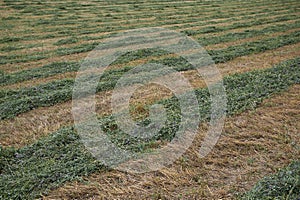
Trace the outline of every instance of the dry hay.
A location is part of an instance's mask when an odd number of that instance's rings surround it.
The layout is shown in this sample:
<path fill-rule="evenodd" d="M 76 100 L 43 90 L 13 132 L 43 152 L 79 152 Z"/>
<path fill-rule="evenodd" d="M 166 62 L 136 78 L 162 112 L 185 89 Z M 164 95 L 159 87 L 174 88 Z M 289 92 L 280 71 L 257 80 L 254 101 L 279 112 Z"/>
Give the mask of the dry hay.
<path fill-rule="evenodd" d="M 300 100 L 300 85 L 294 85 L 285 93 L 276 95 L 271 98 L 264 101 L 260 107 L 255 110 L 245 112 L 237 116 L 227 118 L 223 133 L 216 146 L 208 156 L 202 159 L 197 156 L 197 152 L 207 129 L 207 125 L 203 124 L 200 129 L 198 134 L 192 145 L 184 155 L 173 164 L 167 168 L 154 172 L 142 174 L 132 174 L 120 172 L 114 170 L 96 173 L 84 178 L 80 181 L 69 183 L 51 192 L 45 199 L 231 199 L 235 198 L 236 194 L 244 192 L 251 188 L 259 179 L 266 175 L 274 172 L 300 156 L 300 134 L 299 136 L 300 124 L 299 120 Z"/>
<path fill-rule="evenodd" d="M 70 125 L 73 123 L 73 119 L 71 111 L 71 106 L 72 102 L 69 101 L 64 103 L 59 104 L 49 107 L 43 107 L 21 114 L 13 119 L 9 119 L 0 121 L 0 125 L 1 145 L 6 146 L 11 146 L 20 147 L 33 142 L 39 138 L 48 134 L 64 126 Z M 219 64 L 216 65 L 223 76 L 236 73 L 240 73 L 257 69 L 262 69 L 271 67 L 276 64 L 288 59 L 296 57 L 300 55 L 299 46 L 300 48 L 300 43 L 296 44 L 290 45 L 279 48 L 275 50 L 267 51 L 263 53 L 240 57 L 228 62 Z M 110 101 L 111 91 L 98 93 L 96 97 L 97 101 L 97 113 L 110 114 Z M 192 86 L 198 88 L 206 86 L 202 78 L 192 70 L 181 73 L 190 80 Z M 162 98 L 169 98 L 168 91 L 158 93 L 157 87 L 153 87 L 153 91 L 155 91 L 155 96 L 159 96 Z"/>

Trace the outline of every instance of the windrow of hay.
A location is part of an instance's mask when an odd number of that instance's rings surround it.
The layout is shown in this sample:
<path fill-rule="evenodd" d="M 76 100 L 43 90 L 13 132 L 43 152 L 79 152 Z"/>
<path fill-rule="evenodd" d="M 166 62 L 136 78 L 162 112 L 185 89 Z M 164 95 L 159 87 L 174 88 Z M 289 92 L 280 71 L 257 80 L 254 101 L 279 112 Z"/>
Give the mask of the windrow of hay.
<path fill-rule="evenodd" d="M 253 37 L 248 38 L 244 39 L 239 39 L 235 41 L 222 43 L 213 45 L 209 45 L 205 47 L 205 49 L 210 50 L 226 48 L 227 47 L 236 45 L 248 42 L 250 42 L 262 40 L 267 38 L 271 38 L 276 37 L 281 35 L 285 35 L 289 33 L 292 33 L 296 31 L 300 31 L 300 28 L 295 28 L 297 29 L 293 29 L 283 32 L 279 32 L 266 35 L 264 35 Z"/>
<path fill-rule="evenodd" d="M 188 14 L 190 19 L 193 18 L 198 18 L 204 16 L 209 16 L 210 14 L 214 14 L 219 11 L 212 8 L 205 8 L 205 6 L 201 5 L 199 7 L 195 7 L 194 5 L 185 6 L 180 4 L 180 8 L 186 10 L 177 15 L 178 11 L 177 8 L 168 7 L 164 8 L 163 13 L 160 9 L 155 9 L 152 11 L 154 15 L 162 17 L 173 17 L 169 19 L 170 21 L 175 18 L 181 18 Z M 111 25 L 117 25 L 127 23 L 132 21 L 141 24 L 145 25 L 153 23 L 154 20 L 157 20 L 157 17 L 144 16 L 145 12 L 141 11 L 132 11 L 127 8 L 123 11 L 125 12 L 121 12 L 115 13 L 110 11 L 109 14 L 114 16 L 123 17 L 127 15 L 131 14 L 138 17 L 138 19 L 133 19 L 111 18 Z M 230 12 L 234 12 L 235 15 L 239 16 L 243 16 L 244 13 L 248 13 L 255 10 L 256 11 L 262 9 L 270 8 L 270 5 L 261 4 L 263 5 L 256 6 L 255 9 L 253 7 L 249 7 L 237 10 L 236 11 L 236 6 L 230 5 L 223 5 L 222 9 Z M 80 19 L 76 21 L 79 23 L 86 22 L 86 19 L 96 18 L 98 14 L 86 12 L 87 11 L 83 9 L 78 11 L 80 14 Z M 281 11 L 295 5 L 295 2 L 287 3 L 287 4 L 283 5 L 279 3 L 272 4 L 272 9 L 278 9 Z M 45 14 L 47 15 L 38 14 L 40 15 L 29 15 L 25 17 L 22 21 L 31 20 L 37 20 L 42 17 L 49 18 L 53 15 Z M 33 29 L 34 33 L 38 31 L 42 33 L 51 33 L 45 31 L 42 27 L 37 27 Z M 53 29 L 58 25 L 47 24 L 48 29 Z M 106 25 L 107 22 L 97 22 L 96 25 Z M 14 33 L 11 33 L 17 35 L 23 31 L 22 28 Z M 200 8 L 202 8 L 202 12 L 199 16 L 199 12 L 194 11 Z M 68 25 L 64 27 L 66 28 L 73 27 L 73 25 Z M 22 23 L 19 24 L 19 20 L 14 23 L 22 26 Z M 107 8 L 104 8 L 104 12 L 108 12 Z M 71 13 L 64 13 L 65 17 L 66 16 Z M 248 16 L 256 15 L 252 13 Z M 42 8 L 42 10 L 47 10 L 49 9 Z M 180 23 L 175 24 L 180 26 Z M 136 25 L 131 23 L 130 25 Z M 239 6 L 241 4 L 236 4 Z M 191 12 L 193 14 L 191 17 Z M 93 6 L 97 7 L 97 5 Z M 100 7 L 97 8 L 102 9 Z M 146 21 L 146 23 L 142 21 Z"/>
<path fill-rule="evenodd" d="M 35 61 L 28 61 L 20 63 L 16 63 L 12 62 L 12 63 L 3 64 L 1 67 L 2 70 L 9 73 L 18 71 L 26 69 L 30 69 L 38 67 L 49 63 L 54 62 L 65 60 L 74 60 L 74 56 L 76 58 L 75 60 L 77 61 L 84 58 L 86 54 L 86 53 L 73 54 L 64 56 L 61 56 L 56 54 L 56 50 L 61 47 L 66 48 L 70 48 L 75 45 L 85 44 L 89 44 L 95 42 L 95 41 L 100 42 L 100 40 L 93 40 L 85 41 L 81 40 L 75 44 L 70 44 L 59 46 L 53 45 L 53 39 L 44 39 L 39 41 L 39 39 L 34 40 L 36 41 L 32 41 L 31 40 L 32 44 L 42 44 L 42 46 L 38 47 L 27 48 L 25 49 L 8 52 L 10 54 L 14 53 L 16 55 L 23 55 L 32 54 L 29 52 L 33 51 L 36 53 L 42 53 L 47 57 L 48 53 L 51 57 Z M 249 18 L 238 21 L 230 22 L 229 24 L 237 23 L 237 22 L 241 23 L 245 23 L 254 19 L 247 19 Z M 264 21 L 266 19 L 270 19 L 280 16 L 278 15 L 270 15 L 272 16 L 264 17 Z M 216 24 L 216 27 L 221 27 L 227 24 L 225 23 L 226 24 L 219 23 L 221 24 Z M 22 42 L 17 42 L 17 44 L 25 44 L 29 42 L 27 41 L 20 41 Z M 198 30 L 199 29 L 209 26 L 210 25 L 206 25 L 202 26 L 198 26 Z M 101 32 L 101 33 L 95 35 L 100 36 L 108 33 L 109 32 L 105 33 Z M 44 51 L 45 49 L 50 50 L 48 49 L 53 49 L 47 53 Z M 57 36 L 58 40 L 62 38 Z M 172 24 L 173 27 L 176 24 Z M 163 28 L 166 25 L 162 25 Z M 221 31 L 220 33 L 217 34 L 221 34 Z M 252 28 L 256 26 L 251 27 Z M 42 33 L 45 34 L 47 33 Z"/>
<path fill-rule="evenodd" d="M 194 30 L 198 30 L 207 26 L 211 26 L 210 22 L 218 22 L 215 26 L 220 26 L 231 25 L 238 22 L 243 23 L 251 21 L 250 17 L 256 17 L 257 13 L 246 15 L 250 18 L 244 19 L 243 11 L 234 12 L 236 15 L 241 14 L 241 15 L 237 17 L 239 19 L 234 21 L 230 21 L 230 18 L 225 18 L 205 20 L 205 25 L 194 25 L 199 23 L 198 21 L 194 22 L 179 23 L 175 23 L 165 25 L 161 25 L 161 27 L 170 28 L 176 27 L 176 31 Z M 54 38 L 47 38 L 41 39 L 29 40 L 14 42 L 10 42 L 11 45 L 22 44 L 22 45 L 37 44 L 43 44 L 42 47 L 45 48 L 46 46 L 52 49 L 60 47 L 70 47 L 75 44 L 67 45 L 69 44 L 59 45 L 53 45 L 60 40 L 69 38 L 69 36 L 57 36 Z M 114 32 L 121 32 L 119 31 L 110 32 L 88 33 L 83 35 L 77 38 L 78 39 L 85 37 L 97 37 L 106 35 L 110 34 Z M 21 54 L 19 53 L 27 53 L 32 51 L 36 49 L 35 47 L 28 48 L 19 50 L 12 50 L 7 53 L 3 52 L 3 56 L 9 53 Z M 286 12 L 290 10 L 286 9 L 282 10 L 276 12 L 276 15 L 268 16 L 264 17 L 264 19 L 273 19 L 282 16 L 286 16 Z M 153 21 L 146 23 L 148 24 L 142 23 L 140 18 L 136 25 L 153 25 Z M 36 35 L 39 36 L 50 34 L 43 29 L 41 31 L 41 35 Z M 126 27 L 126 24 L 122 24 L 122 20 L 119 20 L 118 22 L 120 26 Z M 75 42 L 77 45 L 83 43 L 81 42 Z M 23 26 L 26 27 L 22 23 L 17 26 Z M 191 26 L 193 28 L 185 27 L 187 25 Z M 95 40 L 89 40 L 89 42 L 93 42 Z M 26 16 L 26 18 L 30 18 L 30 16 Z M 179 27 L 184 26 L 184 29 Z M 37 29 L 32 29 L 33 32 Z M 247 9 L 248 12 L 252 10 Z M 16 32 L 17 35 L 21 34 Z M 225 20 L 227 22 L 221 22 Z M 262 24 L 258 26 L 263 26 Z M 1 47 L 5 45 L 0 45 Z M 64 27 L 67 28 L 69 27 Z M 236 29 L 239 30 L 241 29 Z M 218 33 L 221 34 L 223 33 Z"/>
<path fill-rule="evenodd" d="M 254 20 L 250 18 L 258 17 L 258 13 L 249 14 L 246 19 L 243 11 L 237 11 L 239 12 L 234 12 L 237 16 L 237 20 L 231 22 L 230 18 L 225 18 L 205 20 L 203 25 L 194 25 L 199 23 L 199 21 L 192 22 L 180 23 L 161 25 L 161 27 L 172 28 L 176 27 L 176 31 L 194 30 L 198 30 L 205 27 L 212 26 L 210 22 L 214 23 L 217 22 L 219 23 L 213 24 L 218 27 L 229 25 L 236 23 L 243 23 L 248 22 Z M 24 44 L 22 45 L 29 44 L 43 44 L 43 48 L 47 47 L 47 50 L 53 50 L 59 47 L 71 47 L 75 44 L 71 44 L 53 45 L 60 40 L 70 38 L 67 36 L 59 36 L 59 35 L 54 38 L 37 39 L 33 40 L 28 40 L 17 42 L 13 42 L 10 44 L 19 44 L 17 45 Z M 85 34 L 78 37 L 77 39 L 84 37 L 97 37 L 106 35 L 110 34 L 114 32 L 121 32 L 119 31 L 107 31 L 109 32 L 89 33 Z M 12 53 L 19 54 L 33 52 L 35 49 L 38 53 L 38 49 L 34 47 L 18 50 L 13 50 L 3 54 L 4 55 Z M 276 15 L 268 16 L 264 16 L 263 19 L 273 19 L 281 16 L 285 16 L 290 9 L 283 9 L 285 10 L 276 11 Z M 152 20 L 146 23 L 141 19 L 137 20 L 136 24 L 129 24 L 132 26 L 153 25 L 155 19 L 154 17 L 150 18 L 146 18 Z M 35 36 L 39 36 L 46 35 L 53 32 L 46 32 L 44 29 L 40 29 L 41 33 Z M 128 25 L 121 23 L 129 20 L 119 20 L 117 25 L 124 27 L 129 26 Z M 80 44 L 84 41 L 75 42 L 76 45 Z M 95 40 L 88 40 L 90 41 L 85 41 L 85 43 L 92 42 Z M 75 25 L 70 25 L 70 27 L 64 27 L 67 29 L 72 27 Z M 192 18 L 200 18 L 200 22 L 201 16 L 194 17 Z M 190 19 L 192 17 L 185 16 L 184 17 Z M 246 11 L 248 12 L 253 11 L 248 9 Z M 46 30 L 52 28 L 48 26 Z M 44 50 L 40 47 L 40 52 Z M 38 29 L 32 29 L 33 32 Z M 172 15 L 172 17 L 176 17 L 176 15 Z M 24 26 L 21 22 L 20 26 Z M 179 27 L 184 26 L 184 29 Z M 34 36 L 31 34 L 27 36 Z M 190 27 L 186 27 L 187 24 Z M 258 26 L 263 26 L 262 24 Z M 208 17 L 207 15 L 204 17 Z"/>
<path fill-rule="evenodd" d="M 229 35 L 224 34 L 225 40 L 229 38 L 228 42 L 223 42 L 219 39 L 214 36 L 212 44 L 205 46 L 206 49 L 216 51 L 220 49 L 224 49 L 233 46 L 237 46 L 240 44 L 251 43 L 261 40 L 270 38 L 274 38 L 280 36 L 284 36 L 290 33 L 297 32 L 300 26 L 295 23 L 297 21 L 291 20 L 290 30 L 286 30 L 285 24 L 279 24 L 280 28 L 279 29 L 273 28 L 273 25 L 269 26 L 265 34 L 265 29 L 259 30 L 252 36 L 251 36 L 250 32 L 256 29 L 246 30 L 242 34 L 240 40 L 238 35 L 233 38 L 230 33 Z M 62 74 L 66 72 L 63 72 L 59 75 L 49 75 L 49 77 L 43 77 L 45 76 L 38 77 L 38 76 L 28 80 L 19 80 L 20 82 L 10 84 L 6 83 L 7 85 L 3 86 L 3 89 L 14 89 L 31 86 L 48 83 L 55 80 L 60 80 L 60 77 L 73 78 L 75 77 L 74 73 L 66 73 L 66 75 Z M 109 66 L 109 69 L 115 69 L 127 66 L 133 65 L 142 64 L 152 59 L 156 60 L 161 59 L 172 55 L 163 55 L 161 56 L 149 56 L 145 58 L 138 58 L 135 60 L 128 63 L 116 64 Z M 207 41 L 199 40 L 199 43 L 204 42 L 204 44 L 207 44 Z M 34 68 L 37 70 L 42 70 L 45 66 L 38 68 Z M 18 73 L 28 73 L 28 71 L 21 71 Z M 47 70 L 43 74 L 47 76 Z M 242 36 L 246 33 L 246 37 Z M 86 55 L 85 53 L 81 53 L 82 55 Z M 55 61 L 55 57 L 51 58 Z M 258 33 L 262 33 L 259 36 Z M 16 76 L 14 73 L 12 76 Z M 250 33 L 247 34 L 248 30 Z M 216 42 L 218 44 L 213 44 Z M 33 68 L 30 69 L 33 70 Z M 52 63 L 53 64 L 56 62 Z"/>
<path fill-rule="evenodd" d="M 219 22 L 215 25 L 216 27 L 221 26 L 219 27 L 231 25 L 237 23 L 245 23 L 249 22 L 253 20 L 253 18 L 260 18 L 263 13 L 258 14 L 257 13 L 251 14 L 250 14 L 246 16 L 250 18 L 244 19 L 245 16 L 241 15 L 242 16 L 237 17 L 238 19 L 234 21 L 228 21 L 227 22 L 228 18 L 215 19 L 211 20 L 212 22 L 217 21 Z M 268 19 L 268 20 L 286 16 L 286 12 L 290 11 L 287 9 L 283 9 L 285 10 L 276 11 L 276 15 L 274 15 L 263 17 L 264 19 Z M 182 28 L 178 29 L 179 31 L 194 30 L 196 31 L 202 28 L 209 26 L 211 26 L 211 24 L 207 24 L 209 25 L 190 26 L 192 27 Z M 215 33 L 208 33 L 204 35 L 221 35 L 224 33 L 226 33 L 232 31 L 232 30 L 228 31 L 224 31 Z M 233 30 L 235 31 L 239 31 L 245 28 L 237 28 Z M 257 26 L 258 27 L 268 25 L 271 23 L 266 23 L 268 24 L 258 25 Z M 255 27 L 257 27 L 255 26 L 251 26 L 251 29 Z M 198 36 L 202 35 L 200 34 L 196 35 Z M 221 22 L 224 21 L 226 22 Z"/>
<path fill-rule="evenodd" d="M 249 189 L 260 179 L 287 165 L 293 160 L 300 158 L 300 96 L 299 73 L 300 47 L 299 0 L 277 1 L 264 1 L 260 0 L 239 2 L 233 1 L 165 1 L 149 0 L 145 2 L 121 1 L 85 1 L 81 2 L 70 0 L 56 2 L 50 1 L 0 0 L 0 36 L 0 63 L 1 93 L 0 148 L 0 180 L 0 199 L 21 198 L 39 198 L 42 193 L 45 199 L 234 199 Z M 206 121 L 200 125 L 197 136 L 186 153 L 168 167 L 155 172 L 140 174 L 125 173 L 106 168 L 95 160 L 79 140 L 79 136 L 73 126 L 72 105 L 71 96 L 73 83 L 79 64 L 96 45 L 106 37 L 125 30 L 157 26 L 179 31 L 192 37 L 205 47 L 216 62 L 216 66 L 223 76 L 269 68 L 289 59 L 298 58 L 270 69 L 227 77 L 224 82 L 228 97 L 228 115 L 220 139 L 209 155 L 202 159 L 197 155 L 208 129 Z M 95 98 L 97 100 L 96 111 L 101 119 L 108 136 L 119 146 L 143 152 L 166 145 L 167 139 L 171 139 L 180 117 L 177 101 L 172 98 L 166 101 L 169 107 L 171 121 L 165 129 L 160 132 L 157 139 L 143 142 L 134 138 L 128 141 L 128 137 L 114 121 L 105 117 L 111 114 L 111 98 L 115 81 L 130 67 L 165 57 L 164 55 L 144 58 L 127 63 L 116 64 L 109 67 L 114 72 L 105 74 Z M 145 119 L 149 114 L 149 105 L 175 95 L 168 89 L 155 84 L 149 84 L 134 92 L 130 100 L 130 113 L 135 120 Z M 188 79 L 194 88 L 203 88 L 207 85 L 195 69 L 178 72 Z M 201 105 L 200 112 L 206 120 L 209 113 L 209 90 L 194 90 Z M 163 59 L 161 63 L 180 66 L 176 69 L 185 70 L 190 69 L 179 59 Z M 136 55 L 128 55 L 124 61 L 150 54 L 142 52 Z M 124 88 L 121 93 L 126 93 L 128 88 Z M 168 56 L 177 57 L 173 54 Z"/>
<path fill-rule="evenodd" d="M 50 133 L 64 126 L 71 125 L 73 122 L 73 118 L 71 112 L 71 105 L 73 103 L 69 101 L 64 103 L 59 104 L 49 107 L 43 107 L 21 114 L 13 119 L 4 120 L 0 121 L 0 125 L 1 145 L 6 146 L 13 146 L 20 147 L 31 143 L 37 139 Z M 285 60 L 299 56 L 299 49 L 300 43 L 298 44 L 290 45 L 279 48 L 275 50 L 269 51 L 256 55 L 252 55 L 240 57 L 228 62 L 219 64 L 216 65 L 223 76 L 231 74 L 244 72 L 259 69 L 268 68 Z M 111 91 L 110 91 L 97 94 L 97 112 L 103 114 L 110 114 L 110 101 Z M 205 84 L 201 77 L 195 73 L 192 69 L 191 71 L 182 72 L 182 74 L 188 78 L 194 87 L 205 87 Z M 168 98 L 168 92 L 163 93 L 162 91 L 160 94 L 158 89 L 154 86 L 153 91 L 155 91 L 156 97 L 164 98 Z"/>
<path fill-rule="evenodd" d="M 63 77 L 68 78 L 75 78 L 76 76 L 76 72 L 66 72 L 68 73 L 63 73 L 56 75 L 44 78 L 33 79 L 26 81 L 20 82 L 15 84 L 3 86 L 4 89 L 18 89 L 24 87 L 31 87 L 35 85 L 43 84 L 51 82 L 55 80 L 59 80 L 63 78 Z M 129 62 L 127 63 L 113 64 L 107 67 L 107 70 L 115 69 L 119 69 L 126 66 L 134 66 L 146 63 L 151 60 L 154 59 L 162 59 L 170 56 L 168 55 L 164 55 L 160 56 L 150 56 L 146 58 L 137 59 Z"/>
<path fill-rule="evenodd" d="M 68 183 L 61 187 L 49 193 L 44 199 L 235 199 L 239 195 L 250 189 L 258 180 L 282 167 L 288 165 L 292 160 L 299 159 L 300 153 L 300 137 L 299 133 L 300 127 L 299 117 L 300 103 L 300 85 L 294 85 L 288 91 L 281 94 L 273 95 L 271 99 L 266 99 L 257 109 L 245 112 L 239 115 L 227 118 L 222 135 L 218 142 L 209 155 L 202 159 L 198 158 L 198 150 L 200 146 L 207 129 L 207 124 L 202 124 L 198 134 L 193 144 L 184 155 L 173 164 L 167 168 L 162 169 L 156 172 L 141 174 L 135 174 L 125 173 L 113 170 L 104 172 L 95 173 L 76 182 Z"/>

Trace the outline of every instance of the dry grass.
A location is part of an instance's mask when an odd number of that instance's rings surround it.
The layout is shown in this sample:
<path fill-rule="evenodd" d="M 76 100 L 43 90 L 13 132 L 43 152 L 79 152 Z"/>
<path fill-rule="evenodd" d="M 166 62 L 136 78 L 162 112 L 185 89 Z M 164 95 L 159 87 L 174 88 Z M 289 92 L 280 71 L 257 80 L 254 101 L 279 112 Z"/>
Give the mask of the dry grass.
<path fill-rule="evenodd" d="M 8 6 L 6 6 L 3 0 L 1 0 L 0 3 L 0 8 L 6 11 L 2 12 L 0 12 L 0 17 L 3 18 L 13 15 L 14 15 L 15 12 L 16 11 Z"/>
<path fill-rule="evenodd" d="M 6 146 L 14 146 L 19 147 L 31 143 L 42 136 L 44 136 L 58 129 L 63 126 L 71 125 L 73 122 L 73 118 L 71 112 L 71 101 L 70 101 L 50 107 L 39 108 L 22 114 L 13 119 L 4 120 L 0 121 L 0 125 L 1 145 Z M 257 69 L 268 68 L 285 60 L 300 56 L 300 43 L 279 48 L 275 50 L 269 51 L 256 55 L 252 55 L 240 57 L 228 62 L 216 65 L 223 76 L 235 73 L 240 73 Z M 97 112 L 106 114 L 110 113 L 110 101 L 111 91 L 108 92 L 97 94 Z M 203 79 L 193 70 L 181 73 L 190 80 L 192 86 L 199 88 L 205 86 Z M 168 91 L 163 92 L 156 87 L 153 87 L 153 89 L 149 88 L 148 93 L 152 92 L 161 98 L 168 98 Z M 135 100 L 139 104 L 139 100 Z"/>
<path fill-rule="evenodd" d="M 193 144 L 184 155 L 173 164 L 167 168 L 162 169 L 156 172 L 141 174 L 133 174 L 125 173 L 113 170 L 105 172 L 99 172 L 86 177 L 80 182 L 76 182 L 68 183 L 62 187 L 51 192 L 45 199 L 234 199 L 237 193 L 245 192 L 253 186 L 255 182 L 267 174 L 274 173 L 276 169 L 280 168 L 288 164 L 292 160 L 299 158 L 300 154 L 299 148 L 300 140 L 299 131 L 300 129 L 299 114 L 300 106 L 300 85 L 294 85 L 287 92 L 274 96 L 270 99 L 265 100 L 260 107 L 255 110 L 246 112 L 236 116 L 227 118 L 222 136 L 213 150 L 207 157 L 201 159 L 197 156 L 197 152 L 207 129 L 207 125 L 202 125 L 196 138 Z"/>

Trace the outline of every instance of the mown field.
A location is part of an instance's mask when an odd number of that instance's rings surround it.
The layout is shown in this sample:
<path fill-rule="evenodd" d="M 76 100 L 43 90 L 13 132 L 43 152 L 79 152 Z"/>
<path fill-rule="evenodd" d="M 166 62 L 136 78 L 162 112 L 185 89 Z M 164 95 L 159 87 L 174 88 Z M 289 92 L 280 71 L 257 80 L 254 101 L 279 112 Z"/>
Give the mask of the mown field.
<path fill-rule="evenodd" d="M 48 1 L 0 0 L 0 87 L 0 199 L 287 199 L 300 200 L 300 10 L 300 2 L 296 0 L 261 0 L 239 1 L 228 0 L 196 1 L 168 1 L 164 0 L 130 1 L 109 1 L 95 0 L 91 1 L 59 0 Z M 191 147 L 175 163 L 158 171 L 141 174 L 132 174 L 110 169 L 94 158 L 84 147 L 74 127 L 72 112 L 72 95 L 76 74 L 84 58 L 103 40 L 123 31 L 146 27 L 163 27 L 183 33 L 197 41 L 206 49 L 222 75 L 227 96 L 227 116 L 222 134 L 216 146 L 205 158 L 198 158 L 198 150 L 208 129 L 211 108 L 210 95 L 204 80 L 186 60 L 177 55 L 156 49 L 147 49 L 127 53 L 111 64 L 100 79 L 96 93 L 97 102 L 96 109 L 101 127 L 118 147 L 134 152 L 145 152 L 161 147 L 172 140 L 179 126 L 181 116 L 179 101 L 170 90 L 156 85 L 149 85 L 135 92 L 131 100 L 130 111 L 133 118 L 140 123 L 147 123 L 148 112 L 150 104 L 159 103 L 166 108 L 168 116 L 166 124 L 153 138 L 142 140 L 131 138 L 119 129 L 112 115 L 110 104 L 111 94 L 118 80 L 137 65 L 148 63 L 160 63 L 171 67 L 187 78 L 192 85 L 198 101 L 201 121 L 197 135 Z"/>

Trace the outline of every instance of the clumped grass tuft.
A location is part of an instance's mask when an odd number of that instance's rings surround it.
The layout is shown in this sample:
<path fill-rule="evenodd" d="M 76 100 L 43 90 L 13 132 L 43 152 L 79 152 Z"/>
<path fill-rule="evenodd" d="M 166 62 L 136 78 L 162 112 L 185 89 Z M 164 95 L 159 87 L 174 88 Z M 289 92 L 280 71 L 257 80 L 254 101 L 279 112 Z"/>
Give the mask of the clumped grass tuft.
<path fill-rule="evenodd" d="M 68 38 L 59 40 L 58 41 L 54 43 L 54 45 L 58 45 L 59 47 L 59 45 L 70 44 L 76 43 L 78 40 L 78 39 L 74 37 L 72 37 Z"/>
<path fill-rule="evenodd" d="M 70 181 L 89 174 L 102 167 L 100 163 L 94 159 L 90 153 L 85 150 L 84 146 L 80 143 L 79 136 L 75 134 L 72 128 L 64 128 L 46 138 L 40 140 L 34 144 L 17 150 L 9 148 L 4 149 L 0 148 L 0 168 L 1 172 L 0 193 L 0 199 L 32 199 L 38 196 L 43 192 L 44 193 L 50 189 L 62 184 L 67 181 Z"/>
<path fill-rule="evenodd" d="M 249 192 L 245 193 L 241 200 L 269 200 L 273 199 L 280 200 L 300 200 L 300 160 L 298 160 L 293 162 L 287 167 L 278 171 L 276 174 L 266 177 L 259 181 Z"/>

